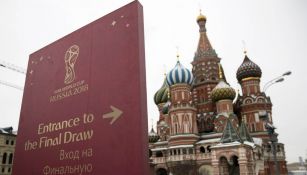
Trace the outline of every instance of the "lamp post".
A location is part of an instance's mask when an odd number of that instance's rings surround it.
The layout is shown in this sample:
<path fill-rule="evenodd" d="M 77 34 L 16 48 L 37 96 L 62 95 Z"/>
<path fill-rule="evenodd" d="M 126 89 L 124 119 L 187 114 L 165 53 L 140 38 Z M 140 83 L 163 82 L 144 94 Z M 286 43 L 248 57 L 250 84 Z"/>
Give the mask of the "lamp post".
<path fill-rule="evenodd" d="M 293 73 L 290 71 L 288 71 L 279 76 L 269 81 L 265 84 L 263 88 L 263 92 L 267 92 L 265 91 L 272 85 L 276 83 L 278 83 L 284 81 L 284 77 L 287 76 L 291 75 Z"/>
<path fill-rule="evenodd" d="M 268 113 L 266 107 L 267 102 L 265 102 L 265 109 L 259 113 L 260 117 L 265 121 L 265 129 L 267 130 L 271 144 L 275 166 L 275 173 L 276 175 L 280 175 L 279 166 L 279 164 L 277 160 L 276 151 L 276 143 L 278 143 L 278 137 L 277 139 L 278 134 L 275 131 L 276 127 L 273 126 L 269 121 Z M 292 72 L 291 71 L 287 71 L 281 75 L 269 81 L 264 85 L 263 90 L 264 94 L 266 92 L 268 88 L 274 84 L 282 82 L 285 80 L 284 77 L 287 76 L 291 75 Z"/>

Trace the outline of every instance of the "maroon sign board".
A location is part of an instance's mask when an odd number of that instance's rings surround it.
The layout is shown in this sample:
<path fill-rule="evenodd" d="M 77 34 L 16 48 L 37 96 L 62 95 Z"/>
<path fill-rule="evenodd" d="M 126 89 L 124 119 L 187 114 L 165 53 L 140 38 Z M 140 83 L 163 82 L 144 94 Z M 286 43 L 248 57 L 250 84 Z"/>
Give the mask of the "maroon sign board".
<path fill-rule="evenodd" d="M 20 118 L 15 156 L 14 160 L 13 175 L 52 175 L 65 174 L 118 175 L 148 175 L 148 150 L 145 65 L 143 19 L 142 6 L 137 0 L 133 2 L 87 25 L 30 55 Z"/>

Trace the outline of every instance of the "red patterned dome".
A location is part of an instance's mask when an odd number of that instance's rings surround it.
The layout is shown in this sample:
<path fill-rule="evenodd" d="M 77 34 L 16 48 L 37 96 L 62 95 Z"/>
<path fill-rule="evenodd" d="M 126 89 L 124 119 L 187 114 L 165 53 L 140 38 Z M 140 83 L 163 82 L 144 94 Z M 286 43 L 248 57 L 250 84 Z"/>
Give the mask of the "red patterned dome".
<path fill-rule="evenodd" d="M 259 66 L 253 62 L 245 55 L 244 61 L 238 69 L 236 75 L 239 82 L 243 79 L 245 78 L 254 77 L 260 78 L 262 74 L 262 72 Z"/>

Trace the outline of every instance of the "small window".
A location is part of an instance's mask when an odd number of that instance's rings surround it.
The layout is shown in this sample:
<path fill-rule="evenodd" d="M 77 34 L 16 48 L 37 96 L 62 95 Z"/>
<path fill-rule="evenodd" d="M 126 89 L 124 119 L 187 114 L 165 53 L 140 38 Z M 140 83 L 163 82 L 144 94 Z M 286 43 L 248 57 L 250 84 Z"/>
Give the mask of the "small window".
<path fill-rule="evenodd" d="M 174 149 L 174 155 L 177 155 L 177 151 L 178 150 Z"/>
<path fill-rule="evenodd" d="M 6 145 L 10 144 L 9 143 L 9 140 L 6 140 Z"/>
<path fill-rule="evenodd" d="M 4 173 L 5 172 L 5 168 L 2 168 L 2 172 Z"/>
<path fill-rule="evenodd" d="M 11 143 L 11 145 L 14 145 L 14 140 L 12 140 Z"/>
<path fill-rule="evenodd" d="M 4 153 L 2 159 L 2 164 L 6 164 L 7 154 L 8 153 Z"/>
<path fill-rule="evenodd" d="M 281 149 L 280 145 L 277 145 L 277 147 L 276 151 L 279 152 L 281 151 Z"/>
<path fill-rule="evenodd" d="M 12 164 L 13 160 L 13 153 L 10 153 L 9 158 L 9 164 Z"/>
<path fill-rule="evenodd" d="M 11 172 L 11 168 L 8 168 L 8 172 Z"/>
<path fill-rule="evenodd" d="M 271 152 L 271 146 L 269 144 L 267 147 L 267 152 Z"/>
<path fill-rule="evenodd" d="M 187 153 L 185 148 L 184 150 L 183 148 L 183 154 L 186 154 Z"/>
<path fill-rule="evenodd" d="M 201 153 L 205 153 L 205 149 L 202 145 L 200 148 L 200 151 Z"/>

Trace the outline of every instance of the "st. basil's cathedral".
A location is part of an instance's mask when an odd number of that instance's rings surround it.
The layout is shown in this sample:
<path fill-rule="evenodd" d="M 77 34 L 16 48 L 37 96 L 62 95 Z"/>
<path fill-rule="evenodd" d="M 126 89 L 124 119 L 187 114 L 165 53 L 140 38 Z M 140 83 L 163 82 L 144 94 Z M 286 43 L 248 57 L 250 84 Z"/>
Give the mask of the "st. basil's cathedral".
<path fill-rule="evenodd" d="M 192 62 L 192 71 L 188 70 L 178 60 L 173 69 L 166 75 L 162 87 L 154 94 L 154 99 L 159 111 L 159 118 L 155 132 L 153 128 L 149 134 L 149 148 L 150 164 L 153 174 L 158 175 L 268 175 L 274 174 L 277 168 L 281 175 L 287 175 L 287 170 L 285 156 L 284 145 L 276 141 L 275 147 L 272 147 L 272 129 L 274 133 L 272 114 L 272 104 L 270 98 L 265 93 L 261 91 L 260 82 L 262 73 L 261 68 L 248 57 L 246 52 L 241 65 L 239 65 L 236 75 L 238 81 L 241 87 L 242 94 L 236 91 L 228 84 L 222 67 L 221 60 L 211 45 L 206 33 L 206 17 L 201 14 L 197 18 L 197 23 L 199 26 L 199 40 L 196 52 Z M 278 167 L 275 167 L 274 156 L 273 151 L 275 150 L 277 163 Z"/>

